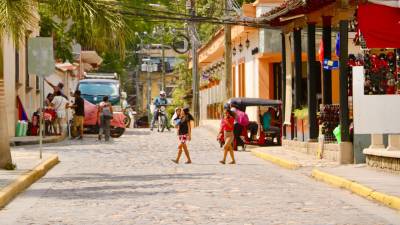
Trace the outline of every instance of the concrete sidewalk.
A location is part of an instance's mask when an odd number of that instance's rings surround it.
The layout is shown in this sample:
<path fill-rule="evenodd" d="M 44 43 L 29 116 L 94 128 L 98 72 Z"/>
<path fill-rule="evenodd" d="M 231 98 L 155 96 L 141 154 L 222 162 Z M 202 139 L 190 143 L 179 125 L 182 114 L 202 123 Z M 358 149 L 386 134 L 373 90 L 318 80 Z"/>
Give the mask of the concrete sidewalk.
<path fill-rule="evenodd" d="M 46 174 L 49 170 L 59 162 L 57 155 L 51 154 L 43 154 L 42 160 L 39 157 L 39 152 L 29 152 L 18 150 L 12 150 L 12 156 L 13 162 L 18 167 L 14 170 L 0 170 L 0 209 L 6 205 L 21 192 L 23 191 L 36 181 Z"/>
<path fill-rule="evenodd" d="M 318 159 L 314 156 L 299 152 L 284 149 L 280 147 L 260 147 L 258 148 L 252 148 L 251 151 L 254 155 L 277 165 L 287 169 L 298 170 L 303 173 L 316 179 L 337 187 L 349 190 L 353 193 L 370 200 L 378 202 L 394 209 L 400 210 L 400 174 L 377 170 L 369 167 L 363 164 L 340 165 L 336 162 L 323 159 Z"/>
<path fill-rule="evenodd" d="M 289 169 L 299 169 L 301 168 L 310 170 L 314 167 L 329 167 L 336 166 L 339 164 L 336 162 L 324 159 L 319 159 L 315 156 L 295 151 L 285 149 L 280 146 L 274 147 L 257 147 L 249 148 L 252 153 L 257 156 L 266 160 L 274 163 L 282 167 Z M 286 162 L 284 163 L 278 163 L 280 162 Z"/>
<path fill-rule="evenodd" d="M 338 167 L 314 169 L 312 172 L 312 176 L 316 179 L 325 182 L 334 186 L 346 189 L 362 197 L 378 202 L 394 209 L 400 210 L 400 175 L 386 171 L 382 171 L 368 167 L 364 164 L 354 164 L 352 165 L 343 165 Z"/>
<path fill-rule="evenodd" d="M 39 144 L 39 136 L 26 136 L 22 137 L 12 137 L 10 140 L 10 146 L 32 145 Z M 43 138 L 43 144 L 52 143 L 56 143 L 64 140 L 67 136 L 66 134 L 62 134 L 64 135 L 56 136 L 47 136 Z"/>

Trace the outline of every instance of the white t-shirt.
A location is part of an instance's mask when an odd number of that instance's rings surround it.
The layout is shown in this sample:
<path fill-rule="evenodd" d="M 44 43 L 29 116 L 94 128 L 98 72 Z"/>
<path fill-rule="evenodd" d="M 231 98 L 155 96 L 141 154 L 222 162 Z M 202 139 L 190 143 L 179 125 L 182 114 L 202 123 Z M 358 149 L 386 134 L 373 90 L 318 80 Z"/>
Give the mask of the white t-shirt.
<path fill-rule="evenodd" d="M 69 102 L 62 96 L 55 96 L 52 102 L 53 105 L 55 110 L 57 113 L 57 117 L 60 118 L 65 118 L 66 116 L 66 104 Z"/>

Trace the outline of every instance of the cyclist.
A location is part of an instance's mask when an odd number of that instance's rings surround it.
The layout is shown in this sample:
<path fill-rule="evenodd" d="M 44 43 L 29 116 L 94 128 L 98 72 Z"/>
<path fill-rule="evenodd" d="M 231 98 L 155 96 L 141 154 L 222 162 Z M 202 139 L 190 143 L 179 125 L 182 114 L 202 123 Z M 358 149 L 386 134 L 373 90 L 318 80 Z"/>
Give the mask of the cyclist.
<path fill-rule="evenodd" d="M 167 99 L 166 98 L 166 92 L 164 91 L 160 91 L 160 95 L 154 101 L 155 108 L 153 113 L 153 117 L 151 123 L 151 131 L 153 131 L 154 127 L 155 121 L 158 120 L 159 108 L 163 105 L 167 105 L 168 103 Z"/>

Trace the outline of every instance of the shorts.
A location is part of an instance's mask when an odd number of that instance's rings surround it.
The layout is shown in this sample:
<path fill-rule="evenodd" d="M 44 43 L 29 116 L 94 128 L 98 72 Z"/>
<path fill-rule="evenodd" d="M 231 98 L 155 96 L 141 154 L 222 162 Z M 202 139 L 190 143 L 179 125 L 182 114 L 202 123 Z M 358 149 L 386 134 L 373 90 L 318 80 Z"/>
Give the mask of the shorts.
<path fill-rule="evenodd" d="M 187 134 L 183 134 L 185 135 L 180 135 L 178 136 L 179 138 L 180 143 L 185 144 L 187 142 L 188 136 Z"/>
<path fill-rule="evenodd" d="M 74 126 L 75 128 L 79 127 L 82 131 L 83 130 L 84 120 L 84 116 L 74 116 Z"/>

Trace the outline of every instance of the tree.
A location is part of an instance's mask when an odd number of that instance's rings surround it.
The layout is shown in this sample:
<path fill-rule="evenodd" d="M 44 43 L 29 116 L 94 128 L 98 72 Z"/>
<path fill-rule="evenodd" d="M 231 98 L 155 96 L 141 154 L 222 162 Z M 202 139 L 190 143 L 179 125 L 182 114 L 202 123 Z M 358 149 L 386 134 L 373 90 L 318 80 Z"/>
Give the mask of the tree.
<path fill-rule="evenodd" d="M 0 168 L 4 168 L 13 163 L 12 161 L 9 143 L 9 136 L 7 122 L 7 117 L 5 101 L 4 78 L 4 63 L 3 46 L 5 39 L 11 38 L 14 42 L 15 46 L 18 46 L 28 28 L 34 24 L 36 17 L 34 13 L 35 5 L 31 0 L 0 0 L 0 15 L 1 13 L 0 22 L 0 121 L 4 121 L 0 123 Z"/>
<path fill-rule="evenodd" d="M 120 7 L 117 1 L 109 0 L 82 0 L 78 1 L 70 0 L 0 0 L 0 96 L 0 121 L 7 121 L 7 117 L 4 100 L 4 70 L 3 41 L 8 38 L 12 39 L 17 48 L 25 37 L 27 31 L 34 26 L 39 19 L 36 13 L 39 10 L 45 12 L 51 17 L 55 15 L 64 20 L 71 18 L 75 25 L 71 32 L 76 32 L 71 34 L 75 38 L 86 46 L 101 48 L 106 49 L 112 47 L 118 48 L 122 54 L 125 48 L 125 40 L 129 34 L 129 30 L 124 26 L 126 25 L 120 13 Z M 9 144 L 9 137 L 7 125 L 5 122 L 0 123 L 0 168 L 4 168 L 12 162 Z"/>

